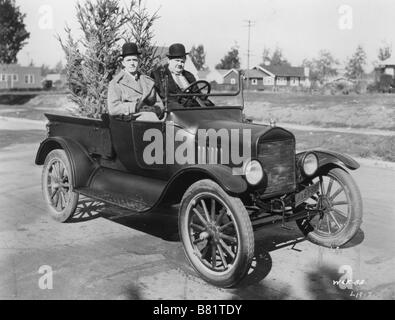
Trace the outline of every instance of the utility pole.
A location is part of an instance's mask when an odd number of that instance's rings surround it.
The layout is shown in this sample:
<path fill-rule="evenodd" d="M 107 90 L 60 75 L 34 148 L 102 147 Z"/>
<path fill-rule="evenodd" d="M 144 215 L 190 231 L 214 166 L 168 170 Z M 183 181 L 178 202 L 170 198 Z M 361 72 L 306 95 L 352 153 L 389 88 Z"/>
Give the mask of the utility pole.
<path fill-rule="evenodd" d="M 251 31 L 251 27 L 255 26 L 255 22 L 254 22 L 250 20 L 245 20 L 246 23 L 247 21 L 248 33 L 248 42 L 247 59 L 247 90 L 249 87 L 249 79 L 250 61 L 251 52 L 250 49 L 250 43 L 251 35 L 250 37 Z"/>

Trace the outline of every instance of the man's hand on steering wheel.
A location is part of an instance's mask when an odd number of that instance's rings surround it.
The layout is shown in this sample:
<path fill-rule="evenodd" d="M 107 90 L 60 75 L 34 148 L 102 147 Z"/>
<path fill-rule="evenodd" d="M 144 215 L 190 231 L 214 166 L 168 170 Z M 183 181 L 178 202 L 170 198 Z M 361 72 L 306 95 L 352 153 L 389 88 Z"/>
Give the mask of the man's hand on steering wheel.
<path fill-rule="evenodd" d="M 197 102 L 201 108 L 206 106 L 204 102 L 201 100 L 207 100 L 208 96 L 209 95 L 211 91 L 211 87 L 210 83 L 204 80 L 199 80 L 192 83 L 185 89 L 184 89 L 182 93 L 195 94 L 193 93 L 199 94 L 203 94 L 203 96 L 197 96 L 181 97 L 179 100 L 184 105 L 182 106 L 187 107 L 189 101 L 193 100 Z M 182 102 L 182 98 L 186 101 Z M 205 89 L 208 92 L 204 92 Z M 201 88 L 199 85 L 202 84 Z"/>

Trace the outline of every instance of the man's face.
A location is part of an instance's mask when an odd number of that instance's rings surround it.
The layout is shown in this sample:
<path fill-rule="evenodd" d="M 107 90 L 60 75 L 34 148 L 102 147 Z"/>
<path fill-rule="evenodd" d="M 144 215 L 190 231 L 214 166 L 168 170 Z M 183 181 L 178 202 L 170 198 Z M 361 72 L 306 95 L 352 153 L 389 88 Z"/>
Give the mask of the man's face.
<path fill-rule="evenodd" d="M 169 69 L 171 72 L 178 73 L 182 73 L 184 70 L 186 58 L 184 57 L 182 58 L 177 58 L 169 59 Z"/>
<path fill-rule="evenodd" d="M 123 58 L 122 63 L 126 71 L 132 74 L 136 73 L 138 69 L 139 64 L 139 60 L 138 56 L 134 55 L 130 55 Z"/>

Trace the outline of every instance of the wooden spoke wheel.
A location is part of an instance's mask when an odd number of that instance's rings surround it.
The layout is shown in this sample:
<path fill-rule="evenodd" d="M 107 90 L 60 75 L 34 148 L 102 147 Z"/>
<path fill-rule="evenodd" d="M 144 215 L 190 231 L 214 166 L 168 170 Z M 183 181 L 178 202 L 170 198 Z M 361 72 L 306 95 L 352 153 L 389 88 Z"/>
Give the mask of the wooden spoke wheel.
<path fill-rule="evenodd" d="M 181 203 L 179 215 L 179 231 L 187 258 L 198 273 L 209 283 L 222 287 L 231 287 L 238 283 L 248 271 L 252 261 L 254 250 L 254 237 L 250 219 L 246 210 L 240 199 L 229 196 L 220 186 L 210 180 L 201 180 L 190 187 L 185 194 Z"/>
<path fill-rule="evenodd" d="M 50 152 L 46 158 L 44 165 L 42 176 L 42 188 L 44 199 L 49 207 L 51 216 L 56 220 L 60 222 L 66 222 L 74 213 L 77 206 L 79 197 L 78 193 L 74 192 L 72 186 L 71 167 L 68 158 L 63 150 L 56 149 Z"/>
<path fill-rule="evenodd" d="M 357 232 L 362 222 L 362 217 L 363 213 L 361 196 L 358 187 L 350 175 L 344 170 L 339 168 L 335 168 L 320 174 L 313 179 L 311 183 L 319 183 L 319 191 L 306 202 L 309 207 L 314 209 L 318 209 L 320 213 L 309 219 L 302 219 L 296 221 L 302 232 L 314 243 L 328 247 L 338 247 L 348 242 Z"/>

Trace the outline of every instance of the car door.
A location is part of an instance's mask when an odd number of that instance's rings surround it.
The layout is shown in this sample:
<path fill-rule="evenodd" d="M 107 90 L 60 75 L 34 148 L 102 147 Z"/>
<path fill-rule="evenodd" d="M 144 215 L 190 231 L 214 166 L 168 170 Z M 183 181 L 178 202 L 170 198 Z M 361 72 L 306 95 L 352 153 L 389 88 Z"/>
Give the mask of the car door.
<path fill-rule="evenodd" d="M 138 167 L 145 171 L 149 171 L 154 175 L 161 175 L 159 173 L 165 169 L 165 156 L 164 152 L 165 130 L 165 123 L 160 121 L 132 121 L 132 132 L 134 151 L 134 158 Z"/>
<path fill-rule="evenodd" d="M 170 120 L 162 122 L 154 122 L 136 121 L 132 122 L 133 140 L 135 155 L 134 157 L 139 168 L 153 177 L 167 179 L 187 164 L 182 162 L 186 156 L 184 151 L 182 159 L 177 158 L 180 149 L 186 151 L 178 147 L 188 144 L 190 150 L 195 148 L 195 137 Z M 188 138 L 179 141 L 176 137 L 180 130 L 183 136 Z M 188 159 L 194 161 L 195 155 L 194 150 Z"/>
<path fill-rule="evenodd" d="M 135 117 L 131 116 L 124 116 L 110 116 L 110 125 L 112 144 L 117 157 L 124 167 L 131 173 L 154 176 L 160 175 L 160 171 L 163 170 L 163 165 L 159 164 L 152 164 L 144 158 L 144 151 L 153 141 L 143 141 L 150 133 L 155 132 L 156 136 L 159 137 L 155 143 L 160 143 L 160 139 L 163 142 L 164 123 L 160 121 L 137 121 Z"/>

